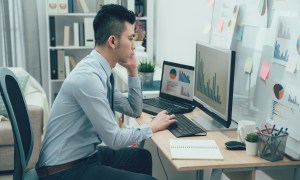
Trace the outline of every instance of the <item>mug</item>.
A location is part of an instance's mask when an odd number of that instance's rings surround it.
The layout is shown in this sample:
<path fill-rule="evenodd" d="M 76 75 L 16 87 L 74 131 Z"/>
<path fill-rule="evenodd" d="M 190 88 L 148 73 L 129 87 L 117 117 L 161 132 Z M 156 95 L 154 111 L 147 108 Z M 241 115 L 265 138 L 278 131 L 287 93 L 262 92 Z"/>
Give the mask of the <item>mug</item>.
<path fill-rule="evenodd" d="M 243 142 L 245 142 L 246 135 L 252 132 L 255 132 L 256 124 L 256 122 L 249 120 L 242 120 L 238 121 L 237 135 L 238 141 Z"/>

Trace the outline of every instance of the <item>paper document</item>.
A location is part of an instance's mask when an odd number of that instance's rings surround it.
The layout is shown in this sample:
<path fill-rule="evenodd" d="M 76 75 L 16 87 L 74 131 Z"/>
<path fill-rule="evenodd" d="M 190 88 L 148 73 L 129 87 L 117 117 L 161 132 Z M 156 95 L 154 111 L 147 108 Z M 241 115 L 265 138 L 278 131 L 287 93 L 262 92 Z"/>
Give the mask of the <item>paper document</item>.
<path fill-rule="evenodd" d="M 174 159 L 203 159 L 220 160 L 224 160 L 223 156 L 220 151 L 218 146 L 214 140 L 184 140 L 170 139 L 169 142 L 170 142 L 171 158 Z"/>

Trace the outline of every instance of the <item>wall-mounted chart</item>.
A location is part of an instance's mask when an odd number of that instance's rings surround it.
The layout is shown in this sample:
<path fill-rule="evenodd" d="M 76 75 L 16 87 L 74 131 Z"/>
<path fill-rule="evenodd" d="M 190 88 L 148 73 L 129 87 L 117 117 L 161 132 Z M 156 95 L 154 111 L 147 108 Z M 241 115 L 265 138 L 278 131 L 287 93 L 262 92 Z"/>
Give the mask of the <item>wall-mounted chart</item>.
<path fill-rule="evenodd" d="M 283 97 L 284 93 L 284 91 L 283 86 L 279 84 L 275 84 L 273 88 L 274 93 L 275 97 L 279 100 Z"/>
<path fill-rule="evenodd" d="M 296 59 L 300 59 L 300 34 L 299 36 L 300 28 L 300 22 L 298 18 L 286 17 L 278 17 L 277 31 L 274 43 L 274 49 L 273 60 L 274 62 L 282 65 L 287 66 L 287 63 L 291 57 L 291 56 L 295 56 Z"/>

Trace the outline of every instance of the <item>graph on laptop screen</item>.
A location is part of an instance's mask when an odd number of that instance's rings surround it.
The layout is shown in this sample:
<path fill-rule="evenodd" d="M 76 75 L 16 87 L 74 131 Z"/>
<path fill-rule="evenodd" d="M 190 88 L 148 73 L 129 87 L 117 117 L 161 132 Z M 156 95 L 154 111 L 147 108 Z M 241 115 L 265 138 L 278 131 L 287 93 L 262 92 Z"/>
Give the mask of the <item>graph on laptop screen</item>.
<path fill-rule="evenodd" d="M 226 127 L 227 128 L 231 125 L 232 102 L 234 75 L 235 56 L 235 52 L 230 50 L 216 48 L 208 45 L 197 43 L 196 46 L 195 76 L 194 97 L 195 105 L 203 111 L 210 116 L 195 116 L 191 118 L 202 126 L 208 131 L 222 128 Z"/>

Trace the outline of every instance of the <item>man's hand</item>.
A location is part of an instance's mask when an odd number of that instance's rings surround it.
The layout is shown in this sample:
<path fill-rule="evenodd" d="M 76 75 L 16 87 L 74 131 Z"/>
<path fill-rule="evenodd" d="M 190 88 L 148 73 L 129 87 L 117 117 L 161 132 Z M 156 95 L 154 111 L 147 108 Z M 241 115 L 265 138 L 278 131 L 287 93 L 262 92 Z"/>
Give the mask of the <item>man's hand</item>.
<path fill-rule="evenodd" d="M 138 66 L 137 61 L 135 54 L 133 54 L 129 59 L 128 61 L 124 63 L 125 62 L 119 62 L 119 64 L 127 69 L 128 75 L 128 76 L 133 77 L 134 77 L 138 76 L 138 72 L 137 67 Z"/>
<path fill-rule="evenodd" d="M 164 110 L 157 114 L 157 116 L 152 120 L 150 125 L 152 129 L 153 134 L 154 133 L 158 131 L 164 130 L 165 129 L 171 124 L 176 122 L 175 115 L 168 115 L 168 112 Z"/>

